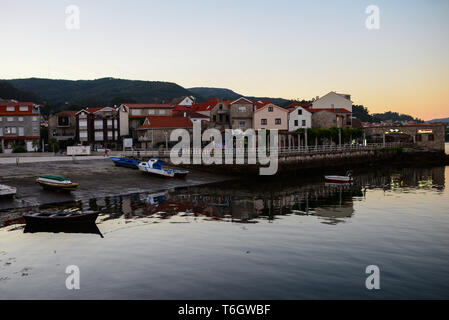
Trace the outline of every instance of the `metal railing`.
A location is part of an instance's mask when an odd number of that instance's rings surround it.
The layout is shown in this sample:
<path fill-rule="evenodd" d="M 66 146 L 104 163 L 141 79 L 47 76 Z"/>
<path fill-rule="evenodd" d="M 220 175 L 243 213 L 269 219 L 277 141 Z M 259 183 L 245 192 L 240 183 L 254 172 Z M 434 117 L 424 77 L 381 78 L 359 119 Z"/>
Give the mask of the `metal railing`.
<path fill-rule="evenodd" d="M 331 145 L 325 145 L 293 147 L 284 147 L 277 150 L 279 156 L 291 156 L 313 154 L 336 153 L 346 152 L 367 151 L 376 150 L 384 148 L 399 147 L 407 146 L 407 144 L 401 143 L 370 143 L 365 145 L 357 144 Z M 124 151 L 120 153 L 121 156 L 142 157 L 170 157 L 171 149 L 135 149 L 131 151 Z M 247 156 L 248 154 L 256 155 L 256 149 L 252 149 L 236 150 L 235 148 L 230 150 L 222 149 L 216 149 L 215 152 L 220 152 L 224 155 L 232 153 L 235 155 L 238 154 Z M 189 153 L 191 156 L 202 154 L 203 149 L 195 149 L 191 148 Z M 275 149 L 268 149 L 269 153 L 275 152 Z"/>

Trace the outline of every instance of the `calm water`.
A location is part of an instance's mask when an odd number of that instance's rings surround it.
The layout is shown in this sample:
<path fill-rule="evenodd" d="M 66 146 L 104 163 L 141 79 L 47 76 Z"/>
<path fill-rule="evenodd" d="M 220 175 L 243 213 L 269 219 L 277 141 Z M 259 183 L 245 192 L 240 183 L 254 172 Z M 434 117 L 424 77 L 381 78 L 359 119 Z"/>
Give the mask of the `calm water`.
<path fill-rule="evenodd" d="M 253 299 L 438 298 L 449 299 L 449 193 L 444 183 L 449 177 L 449 166 L 420 169 L 386 169 L 368 174 L 356 173 L 356 185 L 352 187 L 325 186 L 321 177 L 313 178 L 294 177 L 270 182 L 241 181 L 163 191 L 157 193 L 84 200 L 58 207 L 29 208 L 18 211 L 0 212 L 0 299 L 121 298 L 130 299 L 147 298 L 154 299 Z M 37 211 L 73 210 L 78 208 L 100 210 L 97 226 L 86 230 L 65 230 L 59 233 L 23 229 L 22 212 Z M 365 288 L 365 268 L 369 265 L 378 265 L 381 273 L 381 290 L 370 291 Z M 80 290 L 67 291 L 65 270 L 68 265 L 77 265 L 80 269 Z"/>

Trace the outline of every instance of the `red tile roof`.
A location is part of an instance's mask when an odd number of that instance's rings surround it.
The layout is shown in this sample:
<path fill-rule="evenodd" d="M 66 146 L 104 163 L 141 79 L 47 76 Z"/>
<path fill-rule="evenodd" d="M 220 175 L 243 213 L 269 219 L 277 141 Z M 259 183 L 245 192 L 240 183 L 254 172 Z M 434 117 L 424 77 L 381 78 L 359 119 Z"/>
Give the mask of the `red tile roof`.
<path fill-rule="evenodd" d="M 267 105 L 267 104 L 271 104 L 271 101 L 265 100 L 258 100 L 260 101 L 255 101 L 253 104 L 256 110 L 260 109 Z"/>
<path fill-rule="evenodd" d="M 209 111 L 213 109 L 220 101 L 220 99 L 218 98 L 210 98 L 205 101 L 201 103 L 197 103 L 192 105 L 194 111 L 199 112 Z"/>
<path fill-rule="evenodd" d="M 51 116 L 74 116 L 80 111 L 74 110 L 64 110 L 66 111 L 62 111 L 54 114 Z"/>
<path fill-rule="evenodd" d="M 312 105 L 312 103 L 303 103 L 295 101 L 296 102 L 291 103 L 286 109 L 290 109 L 294 110 L 296 107 L 300 106 L 304 108 L 310 108 Z"/>
<path fill-rule="evenodd" d="M 131 109 L 150 109 L 154 108 L 158 109 L 167 108 L 172 108 L 175 106 L 171 104 L 144 104 L 126 103 L 122 104 L 124 105 Z"/>
<path fill-rule="evenodd" d="M 314 108 L 316 109 L 310 108 L 306 108 L 308 111 L 314 113 L 322 111 L 326 111 L 336 113 L 351 113 L 351 112 L 344 108 Z"/>
<path fill-rule="evenodd" d="M 32 108 L 32 107 L 36 105 L 35 103 L 29 102 L 23 102 L 7 101 L 3 102 L 4 101 L 0 102 L 0 116 L 17 115 L 41 115 L 38 113 L 33 113 Z M 20 106 L 25 106 L 29 107 L 27 111 L 20 111 Z M 7 107 L 14 107 L 14 111 L 7 111 Z"/>
<path fill-rule="evenodd" d="M 184 117 L 184 115 L 185 113 L 187 117 L 192 118 L 196 118 L 209 119 L 209 117 L 203 114 L 198 113 L 191 110 L 182 110 L 184 111 L 176 110 L 178 111 L 173 111 L 173 117 Z"/>
<path fill-rule="evenodd" d="M 150 129 L 173 128 L 190 128 L 193 126 L 192 122 L 189 118 L 183 117 L 161 116 L 147 116 L 144 125 L 138 127 L 138 129 Z"/>

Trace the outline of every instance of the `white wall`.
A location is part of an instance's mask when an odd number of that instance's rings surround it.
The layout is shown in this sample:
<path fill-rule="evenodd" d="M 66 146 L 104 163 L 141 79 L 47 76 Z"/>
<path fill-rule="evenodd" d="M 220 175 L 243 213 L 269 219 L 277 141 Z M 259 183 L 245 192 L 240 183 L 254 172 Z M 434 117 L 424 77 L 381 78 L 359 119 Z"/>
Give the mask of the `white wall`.
<path fill-rule="evenodd" d="M 293 111 L 289 113 L 289 123 L 288 130 L 290 131 L 294 131 L 301 128 L 311 128 L 312 126 L 312 114 L 308 111 L 303 108 L 304 107 L 297 106 Z M 307 125 L 303 126 L 302 125 L 302 121 L 305 120 Z M 295 125 L 295 120 L 297 120 L 298 124 L 299 125 Z M 298 110 L 301 110 L 301 114 L 300 116 Z"/>
<path fill-rule="evenodd" d="M 129 135 L 129 110 L 124 109 L 126 108 L 126 107 L 122 105 L 119 110 L 120 122 L 120 136 L 124 136 Z"/>
<path fill-rule="evenodd" d="M 313 102 L 312 107 L 313 109 L 334 108 L 343 108 L 351 112 L 352 112 L 352 102 L 349 100 L 338 94 L 334 92 L 330 92 L 319 99 Z"/>

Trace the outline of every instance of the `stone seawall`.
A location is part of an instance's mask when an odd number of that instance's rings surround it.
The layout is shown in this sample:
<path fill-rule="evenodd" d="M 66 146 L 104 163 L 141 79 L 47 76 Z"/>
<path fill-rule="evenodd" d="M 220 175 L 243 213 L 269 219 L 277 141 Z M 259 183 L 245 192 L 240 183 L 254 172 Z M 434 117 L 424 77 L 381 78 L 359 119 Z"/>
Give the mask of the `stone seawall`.
<path fill-rule="evenodd" d="M 339 153 L 317 154 L 290 156 L 279 156 L 278 168 L 277 175 L 288 174 L 302 174 L 315 173 L 318 171 L 331 171 L 340 170 L 342 171 L 359 167 L 375 166 L 385 164 L 409 166 L 418 165 L 445 165 L 449 164 L 449 157 L 443 153 L 437 152 L 416 152 L 412 150 L 394 149 L 386 149 L 377 150 L 344 152 Z M 258 164 L 254 165 L 245 164 L 241 165 L 234 164 L 228 165 L 183 165 L 184 168 L 196 169 L 204 171 L 224 174 L 229 175 L 246 176 L 259 175 L 259 170 L 262 166 Z"/>

